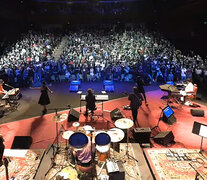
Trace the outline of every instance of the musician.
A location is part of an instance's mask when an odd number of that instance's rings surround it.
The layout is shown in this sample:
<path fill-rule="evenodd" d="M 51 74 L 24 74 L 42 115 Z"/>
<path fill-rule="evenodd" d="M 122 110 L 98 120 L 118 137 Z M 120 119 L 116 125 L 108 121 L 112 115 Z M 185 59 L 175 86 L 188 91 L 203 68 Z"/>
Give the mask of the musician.
<path fill-rule="evenodd" d="M 0 80 L 0 97 L 1 101 L 3 97 L 7 92 L 8 91 L 4 90 L 3 86 L 4 82 L 1 78 Z M 9 95 L 7 98 L 7 95 L 4 99 L 5 103 L 5 106 L 8 105 L 9 99 Z"/>
<path fill-rule="evenodd" d="M 48 94 L 48 90 L 52 95 L 53 91 L 51 91 L 49 87 L 48 87 L 44 81 L 43 80 L 42 85 L 41 87 L 29 87 L 32 89 L 40 90 L 41 92 L 41 93 L 38 103 L 39 104 L 43 106 L 42 115 L 46 114 L 47 112 L 47 107 L 46 107 L 49 103 L 50 105 L 50 99 Z"/>
<path fill-rule="evenodd" d="M 91 166 L 95 156 L 95 145 L 89 141 L 87 145 L 81 149 L 76 149 L 74 148 L 72 152 L 72 161 L 78 163 L 76 164 L 82 167 L 89 167 Z M 92 145 L 92 149 L 91 147 Z"/>
<path fill-rule="evenodd" d="M 187 84 L 185 88 L 185 92 L 188 93 L 195 91 L 194 90 L 194 86 L 191 79 L 187 79 Z"/>
<path fill-rule="evenodd" d="M 3 155 L 5 147 L 3 142 L 4 142 L 3 136 L 1 134 L 0 137 L 0 166 L 4 165 L 3 164 L 3 160 L 2 162 L 3 158 Z"/>
<path fill-rule="evenodd" d="M 2 94 L 3 95 L 8 91 L 4 90 L 3 86 L 4 82 L 1 78 L 0 81 L 0 94 L 3 98 Z"/>
<path fill-rule="evenodd" d="M 84 115 L 87 116 L 88 116 L 88 110 L 90 110 L 93 115 L 94 110 L 96 110 L 95 99 L 95 95 L 93 94 L 93 90 L 92 89 L 88 89 L 88 94 L 86 96 L 86 111 Z"/>
<path fill-rule="evenodd" d="M 185 88 L 183 88 L 185 89 L 180 91 L 181 96 L 182 95 L 184 96 L 181 98 L 181 102 L 182 100 L 185 104 L 186 100 L 186 96 L 189 95 L 189 94 L 194 92 L 194 86 L 191 79 L 187 79 L 187 84 Z"/>
<path fill-rule="evenodd" d="M 137 83 L 137 88 L 140 94 L 141 93 L 143 95 L 145 102 L 146 106 L 148 106 L 148 104 L 146 98 L 144 86 L 144 82 L 140 76 L 137 76 L 136 85 Z"/>
<path fill-rule="evenodd" d="M 137 87 L 133 87 L 133 93 L 129 95 L 128 100 L 130 101 L 130 105 L 132 113 L 134 124 L 134 125 L 138 127 L 139 125 L 137 121 L 138 111 L 139 108 L 142 104 L 143 97 L 142 96 L 139 92 Z"/>

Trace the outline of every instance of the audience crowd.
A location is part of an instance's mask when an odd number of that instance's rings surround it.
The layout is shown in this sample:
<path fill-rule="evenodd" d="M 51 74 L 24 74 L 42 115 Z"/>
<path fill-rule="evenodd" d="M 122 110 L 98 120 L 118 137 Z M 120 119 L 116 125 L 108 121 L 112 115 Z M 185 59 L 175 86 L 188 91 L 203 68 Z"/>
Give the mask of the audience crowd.
<path fill-rule="evenodd" d="M 0 58 L 0 77 L 9 84 L 16 87 L 21 87 L 30 86 L 43 80 L 48 83 L 62 81 L 62 80 L 69 81 L 73 80 L 90 81 L 101 81 L 105 79 L 120 81 L 134 81 L 139 74 L 148 85 L 152 82 L 159 82 L 163 83 L 167 81 L 184 81 L 188 78 L 193 78 L 196 83 L 203 82 L 207 82 L 207 64 L 205 59 L 198 55 L 196 55 L 192 52 L 187 55 L 185 55 L 179 50 L 174 47 L 170 42 L 157 32 L 150 32 L 142 26 L 137 27 L 133 27 L 120 30 L 113 28 L 85 30 L 79 30 L 75 32 L 70 31 L 66 35 L 67 41 L 58 61 L 53 58 L 53 50 L 57 49 L 62 40 L 63 35 L 51 34 L 35 33 L 31 31 L 27 34 L 24 34 L 21 39 L 9 48 L 8 47 Z"/>

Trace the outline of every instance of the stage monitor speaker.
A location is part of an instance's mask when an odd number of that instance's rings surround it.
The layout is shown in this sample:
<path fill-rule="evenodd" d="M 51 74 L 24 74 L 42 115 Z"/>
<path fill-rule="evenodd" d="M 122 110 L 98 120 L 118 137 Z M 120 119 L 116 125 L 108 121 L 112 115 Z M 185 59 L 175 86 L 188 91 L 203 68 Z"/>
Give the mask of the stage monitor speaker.
<path fill-rule="evenodd" d="M 70 91 L 73 92 L 77 92 L 79 88 L 79 85 L 75 85 L 71 84 L 70 87 Z"/>
<path fill-rule="evenodd" d="M 71 109 L 69 113 L 68 120 L 68 122 L 72 122 L 80 120 L 79 119 L 80 113 L 77 111 L 73 109 Z"/>
<path fill-rule="evenodd" d="M 117 107 L 116 109 L 115 109 L 110 112 L 110 116 L 113 121 L 117 121 L 115 120 L 119 119 L 123 118 L 123 116 L 121 112 Z"/>
<path fill-rule="evenodd" d="M 151 129 L 148 127 L 144 128 L 134 128 L 133 131 L 133 135 L 135 142 L 142 144 L 143 143 L 150 143 Z"/>
<path fill-rule="evenodd" d="M 15 136 L 13 141 L 11 149 L 29 149 L 32 143 L 32 137 L 30 136 Z"/>
<path fill-rule="evenodd" d="M 172 142 L 173 140 L 174 142 L 174 136 L 172 132 L 173 131 L 163 131 L 165 132 L 161 132 L 153 138 L 156 143 L 164 145 L 164 146 Z"/>
<path fill-rule="evenodd" d="M 114 85 L 104 85 L 104 90 L 107 92 L 114 92 Z"/>
<path fill-rule="evenodd" d="M 190 111 L 192 115 L 193 116 L 204 117 L 204 110 L 191 109 Z"/>

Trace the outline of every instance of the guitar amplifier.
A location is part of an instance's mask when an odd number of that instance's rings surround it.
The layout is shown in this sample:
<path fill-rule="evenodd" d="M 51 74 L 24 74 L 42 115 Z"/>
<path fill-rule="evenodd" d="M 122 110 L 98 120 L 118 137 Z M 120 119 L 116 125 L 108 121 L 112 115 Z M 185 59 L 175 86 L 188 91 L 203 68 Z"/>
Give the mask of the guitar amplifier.
<path fill-rule="evenodd" d="M 165 132 L 161 132 L 153 138 L 156 143 L 166 146 L 167 144 L 173 142 L 174 140 L 174 136 L 172 132 L 173 131 L 163 131 Z"/>
<path fill-rule="evenodd" d="M 123 118 L 123 116 L 121 112 L 118 108 L 115 109 L 110 112 L 110 114 L 112 121 L 117 121 L 115 120 L 119 119 Z"/>
<path fill-rule="evenodd" d="M 150 143 L 151 129 L 148 127 L 144 128 L 134 128 L 133 131 L 133 136 L 136 142 L 141 144 L 144 143 Z"/>

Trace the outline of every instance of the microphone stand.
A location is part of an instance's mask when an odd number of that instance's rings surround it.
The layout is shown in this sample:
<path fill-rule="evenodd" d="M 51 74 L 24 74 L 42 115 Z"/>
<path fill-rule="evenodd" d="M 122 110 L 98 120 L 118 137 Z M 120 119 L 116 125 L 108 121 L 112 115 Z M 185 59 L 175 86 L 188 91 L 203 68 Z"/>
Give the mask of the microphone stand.
<path fill-rule="evenodd" d="M 14 89 L 16 88 L 12 86 L 7 84 L 4 84 L 4 85 L 13 89 Z"/>

